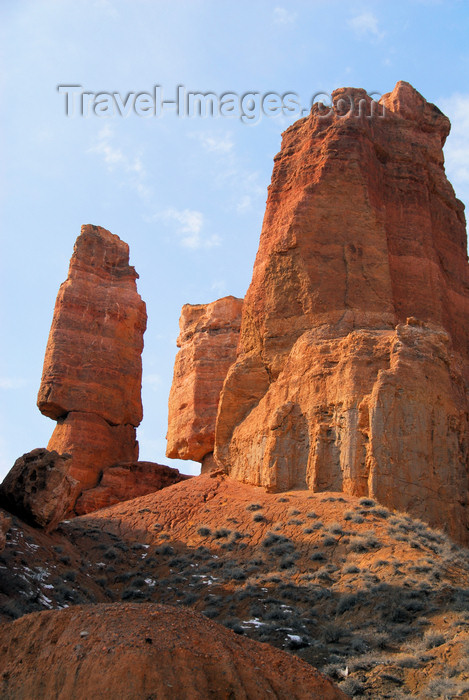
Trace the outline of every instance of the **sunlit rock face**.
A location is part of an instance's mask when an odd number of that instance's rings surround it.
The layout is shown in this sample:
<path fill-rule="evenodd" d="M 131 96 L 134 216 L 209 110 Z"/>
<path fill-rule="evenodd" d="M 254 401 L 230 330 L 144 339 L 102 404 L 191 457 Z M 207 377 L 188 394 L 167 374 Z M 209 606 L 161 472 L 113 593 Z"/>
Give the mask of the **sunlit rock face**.
<path fill-rule="evenodd" d="M 449 120 L 407 83 L 401 82 L 376 104 L 361 89 L 343 88 L 333 93 L 334 109 L 314 106 L 309 116 L 300 120 L 284 132 L 281 151 L 276 158 L 252 281 L 245 298 L 237 354 L 223 384 L 217 416 L 214 456 L 217 464 L 236 479 L 278 490 L 298 487 L 374 496 L 386 505 L 409 512 L 449 531 L 458 539 L 467 543 L 468 437 L 469 273 L 464 209 L 445 176 L 442 148 L 450 128 Z"/>
<path fill-rule="evenodd" d="M 38 396 L 38 406 L 43 414 L 58 421 L 47 449 L 71 455 L 67 473 L 78 482 L 81 491 L 96 487 L 104 469 L 121 462 L 135 462 L 139 459 L 136 429 L 142 418 L 141 386 L 143 337 L 147 320 L 145 304 L 137 292 L 135 269 L 129 265 L 129 247 L 119 237 L 98 226 L 84 225 L 75 244 L 66 281 L 61 285 L 57 298 L 45 356 L 42 379 Z"/>
<path fill-rule="evenodd" d="M 195 305 L 185 304 L 182 310 L 180 320 L 180 332 L 177 343 L 180 349 L 176 357 L 173 380 L 169 400 L 169 408 L 167 442 L 167 456 L 171 458 L 190 459 L 202 463 L 202 471 L 209 471 L 212 466 L 216 466 L 213 460 L 216 418 L 220 394 L 228 369 L 235 360 L 240 330 L 243 301 L 232 296 L 228 296 L 211 303 Z"/>

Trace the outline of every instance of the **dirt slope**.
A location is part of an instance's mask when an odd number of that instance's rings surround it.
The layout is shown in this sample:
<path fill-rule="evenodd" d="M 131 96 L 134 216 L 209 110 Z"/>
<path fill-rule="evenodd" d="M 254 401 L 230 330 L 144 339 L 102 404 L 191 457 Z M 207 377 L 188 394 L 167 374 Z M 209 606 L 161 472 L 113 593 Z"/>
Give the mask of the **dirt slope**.
<path fill-rule="evenodd" d="M 313 494 L 305 490 L 268 495 L 263 489 L 242 484 L 221 476 L 201 476 L 146 496 L 65 522 L 51 536 L 23 525 L 14 517 L 0 559 L 0 617 L 6 621 L 31 611 L 100 601 L 156 603 L 190 607 L 244 636 L 276 646 L 298 656 L 331 676 L 347 694 L 380 699 L 463 697 L 469 688 L 469 554 L 441 533 L 404 514 L 390 511 L 370 501 L 331 493 Z"/>
<path fill-rule="evenodd" d="M 345 700 L 346 696 L 310 666 L 271 647 L 238 636 L 198 614 L 158 605 L 127 604 L 80 606 L 66 610 L 34 613 L 3 627 L 0 633 L 0 651 L 2 659 L 1 697 L 5 700 L 89 700 L 95 698 L 118 700 L 150 699 L 155 700 L 209 700 L 287 698 L 294 700 Z"/>

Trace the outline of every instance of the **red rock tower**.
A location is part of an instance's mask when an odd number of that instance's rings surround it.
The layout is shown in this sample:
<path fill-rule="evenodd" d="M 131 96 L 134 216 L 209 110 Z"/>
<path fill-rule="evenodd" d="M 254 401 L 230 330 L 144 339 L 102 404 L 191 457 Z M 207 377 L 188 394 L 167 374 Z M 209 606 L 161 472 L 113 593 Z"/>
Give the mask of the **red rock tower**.
<path fill-rule="evenodd" d="M 95 487 L 103 468 L 119 463 L 134 462 L 138 459 L 138 444 L 136 440 L 136 429 L 142 418 L 141 390 L 143 337 L 147 320 L 145 304 L 137 292 L 135 269 L 129 265 L 129 247 L 119 237 L 100 227 L 85 224 L 75 244 L 67 279 L 61 286 L 58 294 L 44 362 L 43 374 L 38 396 L 38 406 L 42 413 L 56 420 L 57 424 L 48 446 L 49 450 L 72 454 L 69 475 L 77 480 L 81 491 Z"/>
<path fill-rule="evenodd" d="M 214 450 L 215 462 L 234 478 L 274 490 L 298 488 L 371 496 L 390 507 L 406 511 L 446 530 L 462 542 L 468 542 L 469 403 L 469 273 L 464 206 L 455 196 L 444 170 L 443 146 L 450 129 L 449 120 L 407 83 L 399 82 L 393 91 L 374 103 L 363 89 L 343 88 L 333 92 L 333 108 L 315 105 L 310 114 L 287 129 L 275 162 L 251 285 L 244 300 L 238 351 L 224 382 L 219 401 Z"/>

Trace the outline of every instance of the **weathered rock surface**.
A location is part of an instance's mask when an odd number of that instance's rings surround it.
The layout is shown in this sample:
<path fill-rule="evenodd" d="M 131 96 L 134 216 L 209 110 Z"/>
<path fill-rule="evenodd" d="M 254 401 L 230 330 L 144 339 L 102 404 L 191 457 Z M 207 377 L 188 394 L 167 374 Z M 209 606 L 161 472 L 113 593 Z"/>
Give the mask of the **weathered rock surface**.
<path fill-rule="evenodd" d="M 468 480 L 469 276 L 464 211 L 444 173 L 442 148 L 450 127 L 448 119 L 408 84 L 401 82 L 375 105 L 362 89 L 346 88 L 335 91 L 332 111 L 316 105 L 310 115 L 286 130 L 275 164 L 252 282 L 245 298 L 237 357 L 228 372 L 221 395 L 216 425 L 215 460 L 233 477 L 272 489 L 307 488 L 373 495 L 386 505 L 403 509 L 447 530 L 461 541 L 468 542 L 467 517 Z"/>
<path fill-rule="evenodd" d="M 220 394 L 228 369 L 235 359 L 240 327 L 243 300 L 229 296 L 208 304 L 194 305 L 186 304 L 182 310 L 180 320 L 180 332 L 177 343 L 180 349 L 175 360 L 174 375 L 169 400 L 168 432 L 167 437 L 167 456 L 171 458 L 189 459 L 203 463 L 203 471 L 207 471 L 215 464 L 212 457 L 215 434 L 215 424 Z"/>
<path fill-rule="evenodd" d="M 78 606 L 65 610 L 33 613 L 2 627 L 0 634 L 0 652 L 2 659 L 1 696 L 7 700 L 67 698 L 87 699 L 94 697 L 117 700 L 157 697 L 162 700 L 189 698 L 196 700 L 248 697 L 253 700 L 263 700 L 267 697 L 287 697 L 297 700 L 337 700 L 348 697 L 309 665 L 279 650 L 241 637 L 200 615 L 184 609 L 160 605 L 129 604 Z"/>
<path fill-rule="evenodd" d="M 101 508 L 148 494 L 184 480 L 191 477 L 181 474 L 177 469 L 155 463 L 141 461 L 122 464 L 107 468 L 103 471 L 98 485 L 83 492 L 75 506 L 76 514 L 83 514 L 93 512 Z"/>
<path fill-rule="evenodd" d="M 49 531 L 53 530 L 63 518 L 79 489 L 78 483 L 69 475 L 68 468 L 69 456 L 39 448 L 18 458 L 13 467 L 5 478 L 0 488 L 0 505 L 10 512 L 30 523 L 44 528 Z"/>
<path fill-rule="evenodd" d="M 69 472 L 80 484 L 82 490 L 93 488 L 97 485 L 103 469 L 121 462 L 132 462 L 138 460 L 138 446 L 135 427 L 128 425 L 111 425 L 104 419 L 96 414 L 80 412 L 72 412 L 64 419 L 59 419 L 48 445 L 49 450 L 55 450 L 61 454 L 66 453 L 73 455 L 69 468 Z"/>
<path fill-rule="evenodd" d="M 79 482 L 79 492 L 97 486 L 104 469 L 122 462 L 134 462 L 138 460 L 136 429 L 142 418 L 141 388 L 143 336 L 146 326 L 146 308 L 136 289 L 137 272 L 129 263 L 129 247 L 119 237 L 100 227 L 85 224 L 75 244 L 67 279 L 60 287 L 47 346 L 42 379 L 38 397 L 38 406 L 43 414 L 59 421 L 48 445 L 49 450 L 70 454 L 69 474 Z M 68 507 L 73 510 L 74 501 Z"/>
<path fill-rule="evenodd" d="M 147 321 L 145 305 L 137 292 L 136 283 L 138 276 L 133 267 L 129 265 L 129 247 L 119 237 L 98 226 L 84 225 L 76 241 L 67 279 L 61 286 L 58 294 L 44 362 L 43 374 L 38 396 L 38 406 L 43 414 L 56 419 L 75 411 L 97 414 L 110 424 L 138 426 L 142 419 L 141 386 L 143 336 Z"/>
<path fill-rule="evenodd" d="M 464 378 L 450 362 L 448 334 L 440 328 L 402 324 L 392 331 L 359 330 L 334 338 L 314 330 L 304 333 L 295 344 L 280 375 L 245 420 L 235 429 L 229 447 L 230 475 L 240 480 L 265 486 L 274 491 L 308 487 L 314 491 L 342 491 L 351 495 L 371 495 L 389 507 L 409 512 L 435 526 L 444 526 L 457 540 L 464 541 L 469 525 L 467 503 L 468 486 L 467 467 L 469 457 L 467 402 Z"/>

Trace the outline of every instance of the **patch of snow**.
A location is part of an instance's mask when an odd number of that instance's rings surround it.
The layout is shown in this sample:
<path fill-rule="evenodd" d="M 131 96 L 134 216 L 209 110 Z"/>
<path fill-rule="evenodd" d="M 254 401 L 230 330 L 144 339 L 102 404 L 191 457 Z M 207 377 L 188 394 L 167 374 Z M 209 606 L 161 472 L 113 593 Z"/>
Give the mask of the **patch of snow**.
<path fill-rule="evenodd" d="M 300 643 L 302 640 L 300 636 L 293 634 L 287 634 L 287 637 L 292 641 L 298 643 Z"/>
<path fill-rule="evenodd" d="M 241 626 L 246 625 L 251 625 L 257 628 L 266 625 L 266 623 L 262 621 L 257 618 L 253 618 L 253 619 L 241 622 Z"/>
<path fill-rule="evenodd" d="M 203 583 L 207 585 L 211 585 L 219 579 L 209 575 L 202 574 L 200 575 L 194 575 L 194 578 L 198 578 L 201 579 L 201 583 Z"/>

